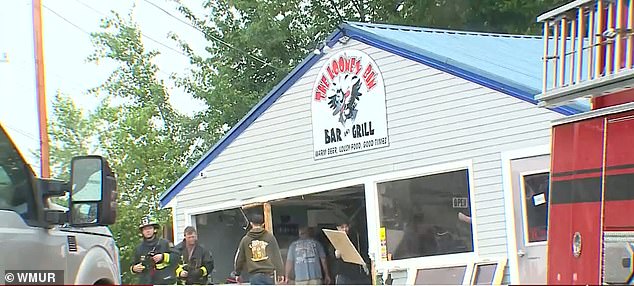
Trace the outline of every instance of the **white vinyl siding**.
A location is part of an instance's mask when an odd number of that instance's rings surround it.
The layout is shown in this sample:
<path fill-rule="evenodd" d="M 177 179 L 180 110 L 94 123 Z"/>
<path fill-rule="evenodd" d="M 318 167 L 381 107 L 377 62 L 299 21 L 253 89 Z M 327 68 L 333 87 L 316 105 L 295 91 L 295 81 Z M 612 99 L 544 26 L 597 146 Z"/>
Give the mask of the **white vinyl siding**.
<path fill-rule="evenodd" d="M 316 64 L 250 126 L 199 175 L 178 196 L 178 214 L 179 225 L 185 222 L 181 215 L 185 208 L 198 208 L 237 199 L 244 200 L 274 193 L 285 192 L 340 181 L 464 160 L 472 160 L 474 177 L 471 190 L 475 195 L 475 213 L 477 220 L 478 255 L 496 257 L 507 255 L 506 235 L 500 152 L 550 143 L 550 121 L 563 116 L 556 113 L 435 69 L 356 41 L 350 40 L 344 48 L 363 50 L 375 60 L 383 75 L 386 89 L 389 147 L 314 161 L 313 154 L 311 115 L 312 88 L 318 72 L 328 55 Z M 338 43 L 331 54 L 343 47 Z"/>

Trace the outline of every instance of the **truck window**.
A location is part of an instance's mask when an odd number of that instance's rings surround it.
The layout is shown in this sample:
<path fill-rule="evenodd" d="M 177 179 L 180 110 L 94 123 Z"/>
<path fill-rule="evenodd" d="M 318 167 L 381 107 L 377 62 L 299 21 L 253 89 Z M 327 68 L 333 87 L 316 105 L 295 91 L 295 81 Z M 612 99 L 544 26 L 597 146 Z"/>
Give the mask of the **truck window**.
<path fill-rule="evenodd" d="M 34 224 L 37 218 L 31 180 L 32 172 L 8 137 L 3 128 L 0 127 L 0 210 L 7 210 L 16 212 L 29 224 Z"/>

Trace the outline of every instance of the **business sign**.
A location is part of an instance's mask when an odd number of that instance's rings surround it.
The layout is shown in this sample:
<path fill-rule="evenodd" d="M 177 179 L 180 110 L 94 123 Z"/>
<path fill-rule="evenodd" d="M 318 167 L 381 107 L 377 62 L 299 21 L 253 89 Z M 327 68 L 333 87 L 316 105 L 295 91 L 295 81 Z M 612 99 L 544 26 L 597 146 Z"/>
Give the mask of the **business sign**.
<path fill-rule="evenodd" d="M 389 146 L 389 141 L 387 130 L 385 88 L 382 75 L 377 65 L 371 57 L 362 51 L 354 50 L 343 50 L 331 56 L 325 63 L 318 74 L 311 95 L 314 159 L 320 159 Z"/>

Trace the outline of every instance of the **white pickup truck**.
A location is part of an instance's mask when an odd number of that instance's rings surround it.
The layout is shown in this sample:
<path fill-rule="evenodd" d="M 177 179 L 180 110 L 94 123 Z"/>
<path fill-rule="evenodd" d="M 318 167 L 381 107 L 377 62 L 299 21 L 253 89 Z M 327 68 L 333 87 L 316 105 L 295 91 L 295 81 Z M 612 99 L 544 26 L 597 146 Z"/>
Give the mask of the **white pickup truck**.
<path fill-rule="evenodd" d="M 38 178 L 27 164 L 3 127 L 0 124 L 0 284 L 16 283 L 21 281 L 8 281 L 18 278 L 8 272 L 17 271 L 40 270 L 44 271 L 63 270 L 63 281 L 57 280 L 56 283 L 89 285 L 98 284 L 121 284 L 121 280 L 118 250 L 108 226 L 116 221 L 116 180 L 106 161 L 100 156 L 83 156 L 72 158 L 70 182 Z M 50 202 L 50 198 L 64 195 L 70 191 L 68 210 Z"/>

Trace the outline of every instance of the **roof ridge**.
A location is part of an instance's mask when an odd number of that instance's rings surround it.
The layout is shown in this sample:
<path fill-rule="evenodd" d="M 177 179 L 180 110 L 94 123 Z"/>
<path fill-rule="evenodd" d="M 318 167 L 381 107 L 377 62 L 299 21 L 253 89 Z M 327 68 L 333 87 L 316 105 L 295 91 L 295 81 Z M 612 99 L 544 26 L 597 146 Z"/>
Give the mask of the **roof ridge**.
<path fill-rule="evenodd" d="M 395 30 L 413 32 L 443 33 L 448 34 L 470 35 L 479 36 L 497 37 L 504 38 L 515 38 L 538 39 L 542 39 L 543 36 L 535 35 L 508 34 L 500 33 L 480 32 L 468 31 L 454 30 L 438 28 L 419 27 L 407 25 L 400 25 L 380 23 L 375 23 L 359 22 L 349 21 L 348 24 L 359 27 L 360 27 L 389 30 Z"/>

